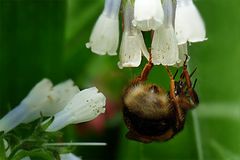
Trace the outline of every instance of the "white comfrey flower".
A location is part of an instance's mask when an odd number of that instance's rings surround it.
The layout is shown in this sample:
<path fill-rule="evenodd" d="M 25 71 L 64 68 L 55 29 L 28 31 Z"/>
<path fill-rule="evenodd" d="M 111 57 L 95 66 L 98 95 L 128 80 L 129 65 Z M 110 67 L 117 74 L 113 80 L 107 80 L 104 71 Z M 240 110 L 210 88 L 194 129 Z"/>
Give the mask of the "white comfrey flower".
<path fill-rule="evenodd" d="M 179 44 L 183 44 L 187 42 L 198 42 L 206 40 L 206 35 L 205 26 L 200 14 L 193 2 L 192 0 L 177 0 L 176 14 L 175 19 L 175 29 L 177 37 L 178 43 Z"/>
<path fill-rule="evenodd" d="M 43 80 L 36 84 L 34 87 L 27 96 L 20 104 L 20 105 L 16 107 L 3 117 L 0 121 L 0 131 L 8 132 L 9 131 L 14 128 L 21 123 L 27 123 L 32 121 L 35 120 L 41 116 L 40 114 L 41 112 L 43 116 L 51 116 L 63 109 L 63 108 L 67 103 L 75 94 L 79 92 L 78 86 L 74 86 L 72 81 L 70 80 L 67 81 L 59 84 L 54 87 L 51 81 L 47 79 L 43 79 Z"/>
<path fill-rule="evenodd" d="M 159 28 L 162 23 L 163 23 L 164 15 L 162 7 L 161 0 L 135 0 L 134 9 L 134 16 L 133 25 L 143 31 L 155 30 Z"/>
<path fill-rule="evenodd" d="M 80 160 L 82 159 L 78 157 L 72 153 L 67 153 L 65 154 L 60 154 L 60 160 Z M 31 160 L 31 158 L 29 157 L 25 157 L 20 160 Z"/>
<path fill-rule="evenodd" d="M 50 92 L 45 95 L 42 95 L 42 97 L 43 101 L 38 104 L 39 108 L 35 108 L 35 111 L 29 116 L 24 120 L 24 123 L 27 123 L 32 121 L 35 120 L 40 117 L 40 113 L 42 113 L 43 116 L 52 116 L 56 113 L 62 110 L 66 105 L 72 97 L 80 91 L 78 87 L 73 84 L 75 83 L 71 80 L 67 80 L 67 81 L 61 83 L 53 87 Z M 34 99 L 32 96 L 28 98 L 25 98 L 22 103 L 26 103 L 30 106 L 37 105 L 37 102 L 39 101 L 32 101 Z M 29 102 L 25 102 L 25 100 L 28 101 L 30 100 L 31 102 L 29 105 Z"/>
<path fill-rule="evenodd" d="M 149 54 L 146 48 L 142 33 L 141 32 L 140 30 L 136 28 L 132 25 L 133 15 L 133 6 L 130 1 L 131 0 L 128 0 L 125 7 L 124 12 L 124 29 L 122 39 L 119 56 L 120 56 L 120 60 L 118 63 L 119 68 L 128 67 L 137 67 L 139 66 L 141 62 L 142 54 L 148 59 L 149 58 Z"/>
<path fill-rule="evenodd" d="M 179 57 L 177 41 L 174 29 L 172 24 L 174 15 L 172 0 L 163 0 L 164 18 L 164 24 L 160 26 L 160 28 L 156 30 L 155 31 L 153 36 L 152 45 L 152 61 L 154 65 L 158 65 L 160 64 L 170 66 L 174 65 L 179 62 Z"/>
<path fill-rule="evenodd" d="M 108 54 L 111 55 L 116 55 L 117 53 L 118 44 L 119 40 L 119 22 L 118 15 L 121 2 L 121 0 L 105 0 L 105 5 L 104 9 L 102 13 L 98 19 L 94 27 L 90 37 L 90 41 L 86 44 L 87 48 L 91 48 L 91 51 L 97 54 L 102 55 Z"/>
<path fill-rule="evenodd" d="M 190 56 L 188 54 L 188 44 L 186 43 L 184 44 L 178 45 L 179 53 L 179 61 L 175 66 L 175 67 L 179 67 L 183 66 L 185 59 L 186 61 L 186 55 L 187 57 L 187 61 L 191 60 L 190 59 Z"/>
<path fill-rule="evenodd" d="M 63 160 L 80 160 L 82 159 L 78 157 L 72 153 L 69 153 L 65 154 L 60 154 L 60 159 Z"/>
<path fill-rule="evenodd" d="M 97 117 L 100 113 L 104 113 L 105 111 L 106 98 L 105 97 L 102 93 L 99 93 L 97 88 L 95 87 L 91 87 L 93 88 L 86 89 L 81 91 L 73 97 L 63 110 L 59 112 L 54 115 L 54 120 L 46 130 L 47 131 L 51 132 L 59 130 L 70 124 L 75 124 L 83 122 L 89 121 Z"/>

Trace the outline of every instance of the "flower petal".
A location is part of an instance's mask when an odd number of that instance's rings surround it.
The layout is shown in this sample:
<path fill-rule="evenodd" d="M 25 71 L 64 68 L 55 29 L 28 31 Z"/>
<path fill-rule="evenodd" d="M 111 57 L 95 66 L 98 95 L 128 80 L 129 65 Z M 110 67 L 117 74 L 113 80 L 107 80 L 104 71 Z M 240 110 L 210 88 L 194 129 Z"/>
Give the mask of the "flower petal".
<path fill-rule="evenodd" d="M 71 99 L 74 95 L 75 95 L 80 91 L 78 87 L 73 84 L 75 83 L 71 80 L 67 80 L 67 81 L 61 83 L 53 87 L 52 91 L 51 92 L 48 97 L 52 97 L 55 101 L 50 104 L 50 106 L 48 105 L 41 107 L 41 112 L 42 112 L 44 116 L 52 116 L 56 113 L 63 109 L 66 105 Z"/>
<path fill-rule="evenodd" d="M 159 64 L 171 66 L 177 63 L 179 60 L 177 41 L 176 38 L 175 33 L 172 26 L 168 26 L 162 25 L 159 29 L 154 32 L 154 34 L 152 44 L 152 61 L 154 65 L 159 65 Z"/>
<path fill-rule="evenodd" d="M 132 25 L 133 15 L 133 6 L 130 1 L 131 0 L 128 0 L 125 6 L 124 15 L 124 30 L 121 43 L 119 57 L 120 55 L 120 60 L 118 63 L 119 68 L 128 67 L 137 67 L 139 66 L 141 62 L 142 54 L 148 58 L 149 58 L 149 54 L 146 48 L 145 44 L 141 31 L 136 28 Z"/>
<path fill-rule="evenodd" d="M 53 86 L 52 82 L 48 79 L 44 79 L 42 80 L 36 84 L 26 97 L 21 103 L 23 103 L 29 106 L 33 106 L 35 107 L 39 105 L 37 104 L 41 104 L 44 101 L 46 100 L 41 98 L 43 97 L 47 97 L 45 96 L 48 95 L 51 91 Z"/>
<path fill-rule="evenodd" d="M 43 79 L 43 80 L 36 84 L 26 97 L 23 99 L 19 106 L 16 107 L 3 117 L 0 121 L 0 131 L 8 132 L 17 126 L 22 123 L 28 123 L 34 120 L 35 120 L 41 116 L 40 114 L 41 112 L 43 116 L 52 116 L 57 112 L 58 112 L 64 108 L 68 102 L 75 94 L 79 92 L 78 86 L 74 86 L 72 79 L 62 83 L 61 83 L 53 87 L 52 83 L 51 81 L 47 79 Z"/>
<path fill-rule="evenodd" d="M 25 105 L 22 104 L 16 107 L 5 115 L 0 121 L 0 131 L 4 131 L 6 133 L 8 132 L 23 122 L 26 117 L 29 116 L 28 111 L 28 107 Z"/>
<path fill-rule="evenodd" d="M 90 42 L 86 44 L 87 48 L 91 48 L 91 51 L 95 53 L 100 55 L 104 55 L 108 53 L 110 55 L 117 55 L 117 51 L 119 38 L 119 23 L 118 19 L 116 19 L 110 18 L 102 14 L 95 25 L 90 38 Z"/>
<path fill-rule="evenodd" d="M 155 30 L 163 23 L 164 15 L 161 2 L 160 0 L 135 0 L 134 9 L 134 16 L 133 25 L 143 31 Z"/>
<path fill-rule="evenodd" d="M 45 101 L 40 97 L 44 97 L 50 92 L 52 85 L 51 81 L 47 79 L 44 79 L 37 84 L 35 86 L 30 92 L 26 98 L 21 102 L 19 106 L 16 107 L 4 116 L 0 121 L 0 131 L 8 132 L 17 126 L 21 123 L 26 119 L 30 117 L 35 116 L 35 113 L 32 112 L 33 110 Z M 40 113 L 39 111 L 38 115 Z"/>
<path fill-rule="evenodd" d="M 141 54 L 141 49 L 139 45 L 138 35 L 134 35 L 132 36 L 125 33 L 123 35 L 119 56 L 120 54 L 120 62 L 118 63 L 119 67 L 119 68 L 128 67 L 138 67 L 140 65 L 141 61 L 142 53 Z"/>
<path fill-rule="evenodd" d="M 56 131 L 64 127 L 69 124 L 75 124 L 77 123 L 89 121 L 97 117 L 100 113 L 104 113 L 105 111 L 106 98 L 105 97 L 102 93 L 98 93 L 98 91 L 96 87 L 91 87 L 93 88 L 86 89 L 81 91 L 72 98 L 71 100 L 64 109 L 56 114 L 55 113 L 54 119 L 52 123 L 47 129 L 46 131 L 53 132 L 51 131 Z"/>
<path fill-rule="evenodd" d="M 82 159 L 76 156 L 72 153 L 67 153 L 65 154 L 60 154 L 60 160 L 80 160 Z M 31 158 L 29 157 L 25 157 L 20 160 L 31 160 Z"/>
<path fill-rule="evenodd" d="M 106 0 L 105 3 L 105 7 L 103 12 L 99 17 L 94 27 L 90 37 L 90 40 L 86 45 L 87 48 L 91 48 L 91 51 L 97 54 L 102 55 L 108 54 L 109 55 L 117 55 L 117 51 L 119 40 L 119 25 L 118 14 L 121 2 L 121 0 Z"/>
<path fill-rule="evenodd" d="M 105 3 L 103 13 L 105 15 L 108 17 L 110 17 L 116 19 L 118 16 L 121 3 L 121 0 L 105 0 Z"/>
<path fill-rule="evenodd" d="M 193 0 L 178 0 L 177 3 L 176 13 L 175 22 L 175 27 L 178 43 L 179 44 L 183 44 L 188 42 L 186 41 L 193 42 L 198 42 L 206 40 L 206 33 L 204 23 L 200 14 L 196 7 L 192 1 Z"/>
<path fill-rule="evenodd" d="M 188 57 L 187 61 L 191 60 L 190 59 L 190 56 L 188 54 L 188 46 L 186 42 L 185 44 L 179 45 L 178 44 L 179 54 L 179 61 L 176 65 L 176 67 L 180 67 L 183 66 L 184 62 L 186 58 L 186 55 Z"/>
<path fill-rule="evenodd" d="M 38 100 L 33 99 L 34 101 L 30 104 L 32 105 L 28 104 L 29 108 L 30 106 L 29 112 L 31 112 L 31 114 L 24 119 L 24 123 L 28 123 L 40 117 L 40 113 L 42 113 L 43 116 L 52 116 L 56 113 L 63 109 L 73 96 L 79 92 L 79 88 L 76 86 L 74 86 L 74 82 L 72 80 L 68 80 L 66 81 L 61 83 L 55 86 L 49 91 L 44 93 L 44 95 L 40 95 L 38 96 Z M 26 98 L 29 99 L 29 102 L 32 98 L 32 96 Z"/>
<path fill-rule="evenodd" d="M 78 157 L 72 153 L 68 153 L 64 154 L 60 154 L 60 159 L 63 160 L 80 160 L 82 159 Z"/>

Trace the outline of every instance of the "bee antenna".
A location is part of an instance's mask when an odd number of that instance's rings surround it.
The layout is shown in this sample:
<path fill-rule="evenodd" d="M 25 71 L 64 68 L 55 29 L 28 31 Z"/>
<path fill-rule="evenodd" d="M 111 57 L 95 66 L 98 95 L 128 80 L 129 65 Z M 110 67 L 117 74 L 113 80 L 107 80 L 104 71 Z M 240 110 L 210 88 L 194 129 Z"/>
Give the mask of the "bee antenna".
<path fill-rule="evenodd" d="M 175 79 L 176 76 L 179 70 L 177 69 L 173 77 Z"/>
<path fill-rule="evenodd" d="M 190 79 L 196 71 L 197 70 L 197 66 L 192 72 L 190 75 Z"/>
<path fill-rule="evenodd" d="M 195 79 L 194 83 L 192 88 L 194 89 L 196 85 L 197 81 L 197 79 Z"/>

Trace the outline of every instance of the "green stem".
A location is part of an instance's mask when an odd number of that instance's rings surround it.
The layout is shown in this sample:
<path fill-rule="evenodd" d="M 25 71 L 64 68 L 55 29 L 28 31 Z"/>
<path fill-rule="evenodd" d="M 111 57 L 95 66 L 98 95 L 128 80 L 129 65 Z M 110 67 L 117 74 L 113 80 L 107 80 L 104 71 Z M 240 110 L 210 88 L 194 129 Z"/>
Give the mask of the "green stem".
<path fill-rule="evenodd" d="M 29 144 L 30 141 L 32 144 L 37 144 L 37 140 L 35 143 L 35 140 L 27 139 L 22 141 L 13 148 L 10 155 L 9 154 L 9 159 L 13 158 L 18 151 L 24 148 L 25 145 Z M 38 147 L 34 147 L 33 145 L 33 149 L 36 148 Z"/>
<path fill-rule="evenodd" d="M 33 157 L 39 159 L 46 160 L 50 160 L 54 159 L 54 157 L 51 152 L 45 150 L 39 149 L 35 149 L 37 150 L 30 151 L 26 151 L 22 150 L 20 151 L 15 155 L 14 156 L 14 157 L 8 159 L 11 160 L 20 160 L 25 157 Z"/>

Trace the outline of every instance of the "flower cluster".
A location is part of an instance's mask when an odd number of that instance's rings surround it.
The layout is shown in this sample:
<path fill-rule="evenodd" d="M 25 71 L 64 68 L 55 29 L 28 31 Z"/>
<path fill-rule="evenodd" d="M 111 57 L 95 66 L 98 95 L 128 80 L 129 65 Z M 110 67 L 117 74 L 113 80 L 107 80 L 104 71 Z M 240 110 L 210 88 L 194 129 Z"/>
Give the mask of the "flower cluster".
<path fill-rule="evenodd" d="M 151 53 L 153 65 L 182 66 L 187 51 L 188 43 L 193 42 L 198 42 L 206 40 L 206 35 L 204 23 L 197 9 L 192 0 L 134 0 L 125 0 L 122 2 L 123 18 L 123 27 L 122 40 L 119 51 L 120 60 L 118 63 L 119 68 L 128 67 L 136 67 L 140 65 L 142 56 L 143 54 L 148 60 Z M 118 16 L 121 4 L 121 0 L 105 0 L 104 10 L 98 19 L 94 27 L 89 42 L 85 45 L 95 53 L 101 55 L 116 55 L 119 41 L 119 21 Z M 142 33 L 144 31 L 150 31 L 153 33 L 150 54 L 146 47 Z"/>
<path fill-rule="evenodd" d="M 74 124 L 89 121 L 95 118 L 100 114 L 105 112 L 105 107 L 106 99 L 104 95 L 98 91 L 97 87 L 94 87 L 80 91 L 78 87 L 74 85 L 73 80 L 68 80 L 57 85 L 53 86 L 52 82 L 48 79 L 44 79 L 36 84 L 27 96 L 27 97 L 23 99 L 21 103 L 7 114 L 0 120 L 0 131 L 4 131 L 6 133 L 10 131 L 17 126 L 22 123 L 28 123 L 37 119 L 43 116 L 54 116 L 54 120 L 46 130 L 47 131 L 56 131 L 64 127 L 69 124 Z"/>

